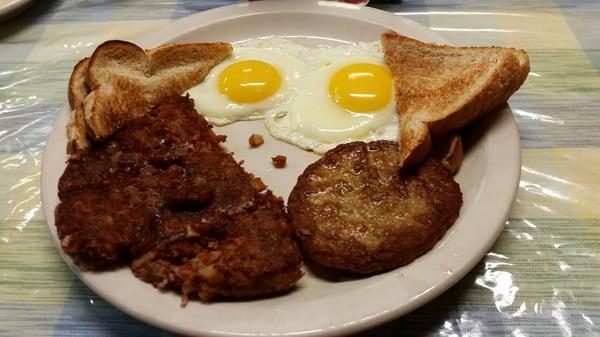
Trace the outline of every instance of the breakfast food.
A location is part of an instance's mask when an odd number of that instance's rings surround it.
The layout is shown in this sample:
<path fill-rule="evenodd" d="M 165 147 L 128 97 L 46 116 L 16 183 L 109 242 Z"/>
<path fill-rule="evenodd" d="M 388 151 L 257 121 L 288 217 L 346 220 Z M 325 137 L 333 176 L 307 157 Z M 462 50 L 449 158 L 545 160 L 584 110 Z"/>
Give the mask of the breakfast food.
<path fill-rule="evenodd" d="M 159 288 L 181 289 L 184 305 L 189 297 L 195 294 L 206 300 L 216 297 L 242 297 L 263 295 L 290 289 L 301 276 L 301 257 L 292 237 L 291 227 L 287 221 L 282 200 L 276 197 L 258 180 L 244 171 L 231 155 L 222 151 L 220 144 L 225 138 L 214 134 L 209 124 L 194 110 L 192 101 L 185 97 L 173 97 L 164 101 L 146 115 L 131 121 L 108 140 L 95 146 L 86 153 L 71 158 L 59 184 L 60 203 L 55 212 L 56 225 L 62 248 L 81 266 L 101 270 L 109 266 L 133 262 L 132 267 L 135 275 Z"/>
<path fill-rule="evenodd" d="M 132 121 L 126 128 L 115 134 L 113 139 L 82 155 L 72 157 L 59 181 L 59 197 L 61 201 L 56 210 L 56 225 L 63 249 L 88 269 L 98 269 L 108 264 L 125 261 L 135 255 L 138 250 L 131 246 L 146 241 L 155 241 L 149 227 L 160 206 L 161 198 L 159 191 L 177 181 L 179 166 L 169 164 L 176 163 L 191 149 L 207 152 L 218 151 L 221 138 L 215 135 L 208 124 L 196 116 L 191 115 L 176 103 L 165 103 L 155 109 L 151 115 Z M 142 251 L 149 247 L 142 247 Z"/>
<path fill-rule="evenodd" d="M 400 166 L 405 169 L 417 165 L 426 159 L 431 149 L 431 138 L 445 135 L 461 128 L 504 103 L 524 83 L 529 71 L 529 63 L 527 53 L 519 49 L 495 47 L 453 47 L 424 43 L 387 30 L 380 37 L 384 49 L 385 61 L 392 74 L 396 96 L 400 130 Z"/>
<path fill-rule="evenodd" d="M 323 153 L 340 144 L 360 140 L 368 141 L 385 139 L 396 140 L 398 133 L 395 109 L 396 105 L 390 72 L 385 65 L 380 44 L 376 43 L 360 43 L 353 45 L 342 45 L 334 47 L 305 48 L 302 53 L 296 52 L 297 58 L 305 62 L 308 73 L 304 75 L 296 95 L 291 100 L 286 110 L 273 110 L 264 115 L 266 128 L 276 138 L 317 153 Z"/>
<path fill-rule="evenodd" d="M 164 219 L 164 240 L 151 250 L 132 262 L 132 271 L 136 276 L 160 289 L 179 288 L 183 295 L 182 305 L 186 304 L 189 296 L 196 294 L 203 300 L 210 300 L 217 297 L 247 298 L 290 290 L 302 275 L 300 268 L 302 260 L 297 248 L 291 238 L 291 233 L 282 202 L 270 193 L 258 195 L 246 205 L 239 205 L 240 210 L 229 209 L 229 213 L 202 212 L 202 216 L 185 213 L 167 213 Z"/>
<path fill-rule="evenodd" d="M 67 129 L 71 157 L 59 184 L 60 203 L 55 212 L 56 225 L 62 248 L 82 267 L 101 271 L 115 265 L 130 265 L 134 275 L 160 289 L 174 289 L 183 293 L 182 306 L 194 295 L 206 301 L 218 297 L 246 298 L 290 290 L 301 276 L 302 258 L 294 238 L 308 257 L 326 266 L 363 274 L 377 273 L 405 265 L 431 249 L 458 217 L 463 195 L 453 177 L 462 163 L 463 151 L 459 129 L 505 101 L 524 82 L 529 67 L 525 52 L 506 48 L 459 48 L 426 44 L 386 31 L 378 42 L 331 47 L 308 48 L 280 38 L 262 38 L 232 47 L 226 43 L 201 43 L 162 46 L 146 51 L 128 42 L 108 41 L 76 65 L 68 86 L 72 113 Z M 261 118 L 273 137 L 325 156 L 306 168 L 289 196 L 287 212 L 282 200 L 269 191 L 260 178 L 246 172 L 220 145 L 226 137 L 214 134 L 211 126 Z M 270 158 L 274 168 L 285 168 L 288 157 L 279 154 Z M 265 143 L 261 134 L 251 134 L 247 144 L 253 149 Z"/>
<path fill-rule="evenodd" d="M 390 73 L 380 59 L 372 58 L 356 58 L 349 61 L 335 62 L 308 74 L 304 84 L 300 89 L 298 95 L 291 104 L 285 119 L 268 117 L 266 123 L 273 135 L 299 146 L 321 153 L 339 144 L 356 140 L 371 139 L 394 139 L 398 132 L 395 120 L 395 101 Z"/>
<path fill-rule="evenodd" d="M 213 68 L 203 81 L 190 89 L 188 93 L 196 102 L 196 110 L 211 123 L 217 125 L 224 125 L 240 120 L 246 120 L 259 119 L 267 111 L 275 109 L 279 110 L 291 97 L 295 96 L 298 86 L 305 71 L 302 63 L 292 56 L 284 52 L 275 51 L 249 47 L 236 47 L 231 56 Z"/>
<path fill-rule="evenodd" d="M 99 141 L 105 139 L 127 124 L 130 120 L 143 116 L 166 97 L 182 94 L 185 90 L 202 81 L 210 69 L 228 56 L 232 49 L 228 43 L 200 43 L 165 45 L 145 51 L 134 44 L 123 41 L 107 41 L 95 49 L 93 54 L 76 65 L 69 82 L 69 99 L 72 111 L 70 121 L 67 128 L 68 142 L 67 152 L 72 153 L 82 153 L 89 147 L 90 141 Z"/>
<path fill-rule="evenodd" d="M 430 159 L 413 172 L 403 175 L 398 174 L 398 143 L 389 141 L 357 142 L 340 145 L 306 168 L 289 196 L 288 210 L 295 233 L 302 250 L 312 259 L 326 266 L 366 274 L 384 271 L 409 263 L 432 248 L 458 216 L 462 201 L 462 195 L 450 172 L 434 159 Z"/>

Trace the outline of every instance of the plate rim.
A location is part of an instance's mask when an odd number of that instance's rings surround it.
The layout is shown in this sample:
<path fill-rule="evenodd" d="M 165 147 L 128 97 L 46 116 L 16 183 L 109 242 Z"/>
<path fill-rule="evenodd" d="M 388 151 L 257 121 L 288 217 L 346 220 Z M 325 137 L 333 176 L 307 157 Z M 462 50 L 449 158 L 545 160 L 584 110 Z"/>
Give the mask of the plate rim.
<path fill-rule="evenodd" d="M 509 161 L 514 163 L 513 170 L 505 173 L 513 183 L 512 190 L 505 194 L 501 203 L 502 209 L 497 212 L 503 214 L 502 218 L 494 228 L 493 235 L 488 236 L 481 246 L 481 253 L 469 256 L 459 270 L 453 270 L 453 277 L 438 281 L 435 285 L 420 296 L 386 311 L 377 313 L 365 319 L 335 326 L 316 331 L 305 331 L 295 332 L 288 335 L 303 335 L 310 336 L 335 335 L 360 332 L 401 316 L 418 308 L 434 299 L 450 288 L 464 277 L 485 255 L 498 238 L 504 227 L 504 223 L 507 218 L 517 193 L 521 170 L 521 153 L 520 140 L 516 123 L 508 105 L 498 114 L 509 124 L 505 131 L 511 134 L 510 138 L 514 143 L 505 155 L 513 155 Z M 221 7 L 187 16 L 168 24 L 162 28 L 144 35 L 134 42 L 146 47 L 176 38 L 200 27 L 193 24 L 198 18 L 226 16 L 227 12 L 234 8 L 241 9 L 248 9 L 248 14 L 254 14 L 253 9 L 259 10 L 265 13 L 282 12 L 291 12 L 296 13 L 300 10 L 321 9 L 325 6 L 329 8 L 338 8 L 364 11 L 371 16 L 386 16 L 388 20 L 401 20 L 405 23 L 420 29 L 427 28 L 403 17 L 398 17 L 388 12 L 372 8 L 325 1 L 311 2 L 291 1 L 264 0 L 259 2 L 237 4 Z M 236 334 L 227 331 L 189 330 L 176 326 L 124 305 L 83 277 L 79 269 L 63 251 L 53 229 L 54 225 L 54 208 L 49 209 L 50 205 L 44 192 L 48 174 L 46 168 L 50 166 L 51 160 L 47 154 L 49 150 L 49 145 L 44 150 L 41 167 L 41 172 L 42 205 L 52 237 L 53 243 L 71 270 L 82 282 L 110 304 L 136 318 L 147 323 L 167 330 L 185 334 L 200 334 L 210 336 L 227 336 Z M 56 119 L 48 139 L 48 144 L 58 131 L 57 123 L 70 110 L 67 103 L 64 109 Z M 275 10 L 268 8 L 286 1 L 289 6 Z M 215 21 L 206 20 L 206 25 L 214 24 Z M 185 31 L 181 29 L 189 25 L 194 26 Z M 432 32 L 447 41 L 436 32 Z M 172 34 L 170 38 L 164 37 Z"/>

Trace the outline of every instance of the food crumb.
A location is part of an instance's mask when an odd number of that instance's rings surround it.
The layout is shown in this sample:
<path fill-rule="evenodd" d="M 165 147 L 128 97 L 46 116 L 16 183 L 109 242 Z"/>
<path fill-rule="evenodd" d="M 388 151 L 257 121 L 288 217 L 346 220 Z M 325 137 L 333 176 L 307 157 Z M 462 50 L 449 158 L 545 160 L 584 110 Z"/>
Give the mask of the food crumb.
<path fill-rule="evenodd" d="M 260 177 L 252 176 L 251 183 L 252 187 L 257 191 L 259 192 L 265 190 L 267 187 L 261 179 Z"/>
<path fill-rule="evenodd" d="M 272 163 L 275 168 L 283 168 L 286 166 L 287 158 L 286 156 L 280 155 L 275 155 L 277 156 L 270 158 L 272 159 Z"/>
<path fill-rule="evenodd" d="M 254 148 L 259 147 L 260 145 L 264 144 L 264 140 L 262 135 L 258 134 L 252 134 L 249 138 L 249 145 Z"/>

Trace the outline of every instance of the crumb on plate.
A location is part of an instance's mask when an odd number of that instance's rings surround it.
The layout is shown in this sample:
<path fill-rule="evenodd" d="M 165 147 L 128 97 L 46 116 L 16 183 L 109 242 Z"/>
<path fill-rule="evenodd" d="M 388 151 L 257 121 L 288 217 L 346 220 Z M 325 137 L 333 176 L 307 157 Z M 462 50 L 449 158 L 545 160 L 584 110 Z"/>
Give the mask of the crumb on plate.
<path fill-rule="evenodd" d="M 275 155 L 277 156 L 270 158 L 272 159 L 272 163 L 275 168 L 283 168 L 286 166 L 287 158 L 286 156 L 280 155 Z"/>
<path fill-rule="evenodd" d="M 249 138 L 249 145 L 253 148 L 255 148 L 260 146 L 265 143 L 264 142 L 263 136 L 259 134 L 252 134 Z"/>

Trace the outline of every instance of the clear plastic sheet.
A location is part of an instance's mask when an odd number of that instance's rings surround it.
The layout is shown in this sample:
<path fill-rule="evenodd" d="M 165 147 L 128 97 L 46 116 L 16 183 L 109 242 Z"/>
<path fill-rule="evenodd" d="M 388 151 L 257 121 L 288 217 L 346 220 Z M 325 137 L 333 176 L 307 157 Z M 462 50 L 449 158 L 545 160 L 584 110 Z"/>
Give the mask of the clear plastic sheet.
<path fill-rule="evenodd" d="M 526 84 L 510 101 L 521 134 L 523 166 L 519 192 L 504 231 L 492 249 L 466 277 L 442 296 L 409 315 L 365 333 L 371 335 L 446 336 L 600 336 L 600 210 L 596 191 L 600 184 L 600 70 L 600 33 L 598 23 L 600 4 L 595 1 L 564 2 L 544 1 L 383 1 L 371 0 L 370 5 L 408 18 L 434 29 L 458 45 L 496 44 L 525 48 L 530 54 L 532 69 Z M 0 210 L 0 335 L 17 336 L 79 335 L 84 336 L 157 336 L 169 334 L 135 320 L 103 301 L 82 284 L 68 269 L 53 246 L 41 208 L 39 176 L 42 153 L 54 120 L 66 103 L 66 84 L 74 62 L 88 53 L 99 43 L 110 38 L 133 39 L 174 19 L 236 1 L 116 1 L 104 2 L 39 0 L 15 17 L 0 23 L 0 180 L 2 195 Z"/>

